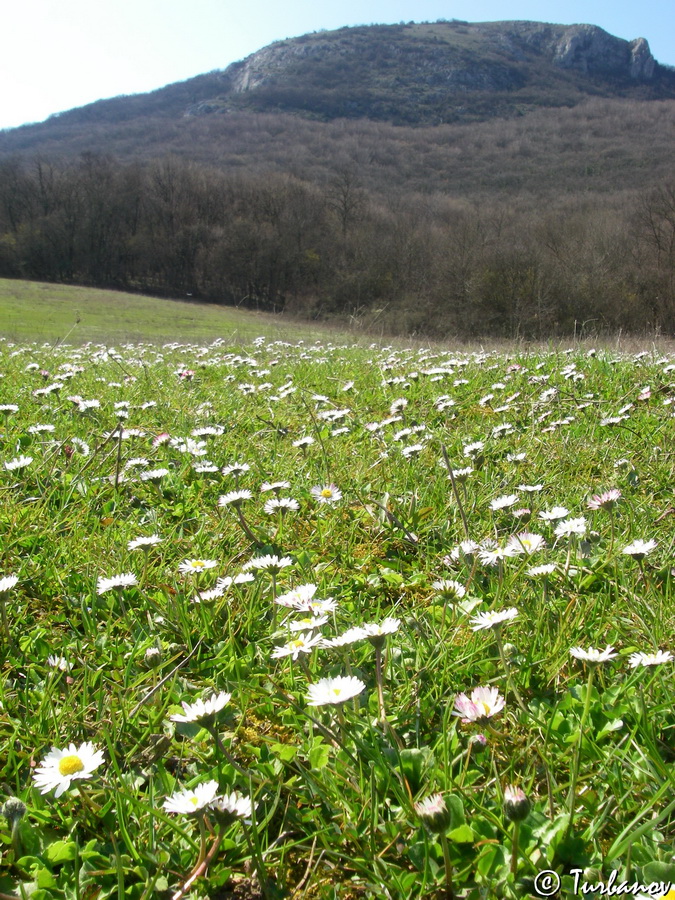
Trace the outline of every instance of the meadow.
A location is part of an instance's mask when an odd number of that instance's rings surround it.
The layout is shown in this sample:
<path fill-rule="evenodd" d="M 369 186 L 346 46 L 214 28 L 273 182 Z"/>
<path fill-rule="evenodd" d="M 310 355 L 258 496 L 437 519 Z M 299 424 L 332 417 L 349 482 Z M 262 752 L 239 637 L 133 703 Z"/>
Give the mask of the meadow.
<path fill-rule="evenodd" d="M 668 896 L 675 879 L 675 714 L 673 710 L 673 605 L 675 352 L 652 347 L 634 354 L 607 348 L 475 350 L 353 344 L 334 338 L 281 339 L 250 318 L 238 341 L 177 332 L 169 343 L 0 342 L 0 630 L 0 897 L 79 900 L 179 898 L 479 898 L 572 895 L 623 888 L 633 896 Z"/>

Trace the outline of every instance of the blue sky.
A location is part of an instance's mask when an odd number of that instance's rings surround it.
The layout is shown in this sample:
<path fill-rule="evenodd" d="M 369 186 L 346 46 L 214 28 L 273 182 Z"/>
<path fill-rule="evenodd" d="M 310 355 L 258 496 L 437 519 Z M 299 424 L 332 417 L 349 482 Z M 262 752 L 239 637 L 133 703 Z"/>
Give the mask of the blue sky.
<path fill-rule="evenodd" d="M 529 20 L 566 24 L 590 22 L 621 38 L 645 37 L 657 61 L 675 66 L 675 3 L 671 0 L 648 0 L 639 4 L 620 0 L 513 0 L 509 2 L 493 0 L 365 0 L 298 0 L 242 0 L 16 0 L 7 3 L 3 11 L 3 38 L 0 50 L 0 129 L 42 120 L 51 114 L 111 96 L 143 92 L 216 69 L 221 69 L 275 40 L 314 31 L 347 25 L 460 18 L 468 21 Z"/>

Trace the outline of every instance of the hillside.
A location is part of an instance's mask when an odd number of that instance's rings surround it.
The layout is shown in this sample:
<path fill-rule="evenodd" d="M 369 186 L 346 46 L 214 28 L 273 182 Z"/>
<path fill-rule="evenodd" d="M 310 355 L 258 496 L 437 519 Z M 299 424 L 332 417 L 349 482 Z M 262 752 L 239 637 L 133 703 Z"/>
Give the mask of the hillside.
<path fill-rule="evenodd" d="M 590 25 L 563 26 L 524 22 L 436 24 L 358 27 L 278 42 L 227 68 L 148 94 L 104 100 L 33 125 L 0 133 L 0 276 L 91 285 L 275 311 L 373 324 L 387 331 L 544 337 L 578 330 L 675 330 L 675 190 L 672 185 L 672 136 L 675 123 L 675 71 L 654 61 L 644 38 L 626 42 Z"/>
<path fill-rule="evenodd" d="M 364 26 L 311 34 L 277 42 L 220 71 L 211 72 L 149 93 L 104 100 L 51 117 L 46 122 L 0 133 L 0 152 L 39 150 L 46 144 L 69 143 L 74 133 L 86 141 L 86 130 L 150 120 L 167 137 L 168 125 L 184 118 L 227 115 L 235 111 L 290 112 L 325 121 L 346 117 L 410 125 L 435 125 L 451 122 L 474 122 L 503 116 L 519 116 L 538 108 L 571 107 L 591 97 L 646 99 L 675 99 L 675 71 L 654 61 L 645 38 L 623 41 L 592 25 L 565 26 L 531 22 L 468 23 L 455 21 L 417 24 Z M 114 129 L 111 150 L 117 153 Z"/>

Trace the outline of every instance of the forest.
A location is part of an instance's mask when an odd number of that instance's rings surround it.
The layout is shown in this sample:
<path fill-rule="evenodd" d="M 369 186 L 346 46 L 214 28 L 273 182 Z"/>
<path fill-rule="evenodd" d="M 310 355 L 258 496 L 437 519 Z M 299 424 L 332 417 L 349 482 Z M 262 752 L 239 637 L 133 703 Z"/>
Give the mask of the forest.
<path fill-rule="evenodd" d="M 675 102 L 593 99 L 572 109 L 534 111 L 523 118 L 424 128 L 406 128 L 365 121 L 314 122 L 285 114 L 238 113 L 172 125 L 177 141 L 151 142 L 152 120 L 146 122 L 144 153 L 123 146 L 124 128 L 109 154 L 91 126 L 91 148 L 81 153 L 12 153 L 0 158 L 0 276 L 109 287 L 171 297 L 185 297 L 324 320 L 340 320 L 388 332 L 441 337 L 478 335 L 538 339 L 553 335 L 611 333 L 672 333 L 675 329 L 675 191 L 671 155 Z"/>

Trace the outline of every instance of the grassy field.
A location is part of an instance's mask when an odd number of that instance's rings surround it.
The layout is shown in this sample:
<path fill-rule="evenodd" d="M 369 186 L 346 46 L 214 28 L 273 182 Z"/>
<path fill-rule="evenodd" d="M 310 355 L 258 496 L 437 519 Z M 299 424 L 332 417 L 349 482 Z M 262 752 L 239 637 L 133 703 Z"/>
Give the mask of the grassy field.
<path fill-rule="evenodd" d="M 210 341 L 220 338 L 230 341 L 249 340 L 261 333 L 281 337 L 310 337 L 316 333 L 315 329 L 271 315 L 188 301 L 169 300 L 86 287 L 0 279 L 0 334 L 12 340 L 63 341 L 73 344 L 104 342 L 116 343 L 128 341 Z"/>
<path fill-rule="evenodd" d="M 288 341 L 275 332 L 253 340 L 189 343 L 184 329 L 171 344 L 149 343 L 106 346 L 38 346 L 0 340 L 0 627 L 0 897 L 39 900 L 203 900 L 495 898 L 570 896 L 623 883 L 637 896 L 673 897 L 666 884 L 675 881 L 675 714 L 673 710 L 673 577 L 675 354 L 572 349 L 470 352 L 418 347 L 360 347 L 336 340 Z M 145 328 L 155 301 L 128 297 L 130 329 Z M 258 316 L 247 334 L 265 331 Z"/>

